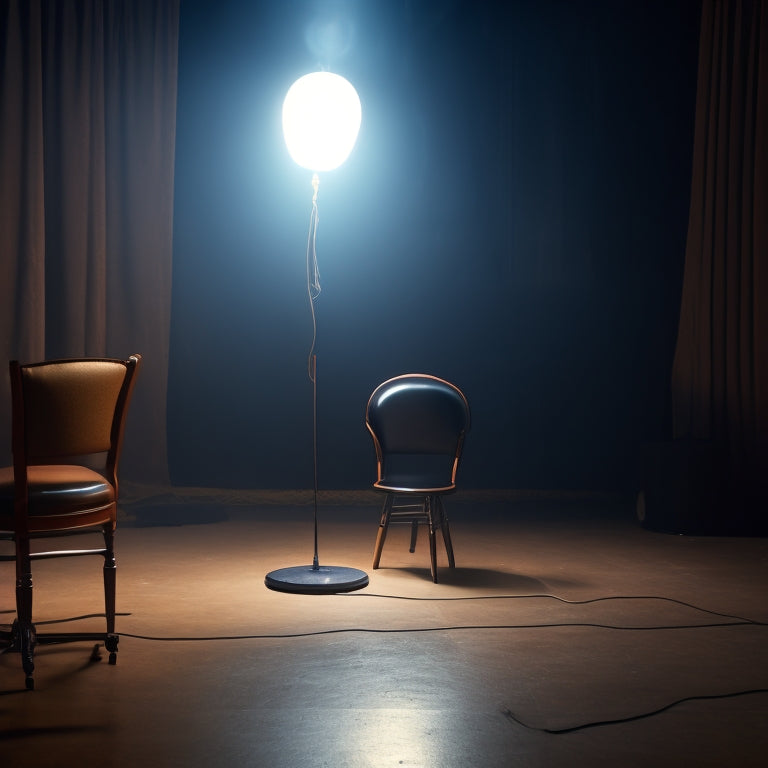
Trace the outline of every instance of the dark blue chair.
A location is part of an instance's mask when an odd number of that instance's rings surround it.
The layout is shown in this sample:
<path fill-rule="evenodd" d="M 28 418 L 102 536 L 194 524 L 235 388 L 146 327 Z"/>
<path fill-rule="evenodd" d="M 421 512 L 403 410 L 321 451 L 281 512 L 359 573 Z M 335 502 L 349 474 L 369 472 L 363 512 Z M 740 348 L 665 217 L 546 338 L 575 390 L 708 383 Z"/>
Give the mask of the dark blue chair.
<path fill-rule="evenodd" d="M 442 534 L 450 568 L 456 567 L 448 522 L 442 500 L 443 496 L 456 489 L 456 477 L 465 437 L 470 427 L 470 411 L 467 399 L 459 388 L 447 381 L 428 374 L 403 374 L 379 384 L 370 397 L 366 409 L 366 423 L 374 442 L 377 460 L 377 479 L 373 487 L 386 493 L 375 546 L 373 568 L 377 570 L 390 522 L 411 524 L 410 552 L 414 552 L 420 523 L 428 525 L 432 580 L 438 583 L 436 544 L 437 530 Z"/>

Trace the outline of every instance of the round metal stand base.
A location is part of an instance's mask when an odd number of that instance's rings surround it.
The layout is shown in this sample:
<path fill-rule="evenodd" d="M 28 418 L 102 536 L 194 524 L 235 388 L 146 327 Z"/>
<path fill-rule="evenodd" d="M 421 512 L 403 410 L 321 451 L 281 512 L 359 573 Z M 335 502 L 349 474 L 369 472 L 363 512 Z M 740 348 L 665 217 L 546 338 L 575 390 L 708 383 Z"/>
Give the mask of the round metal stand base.
<path fill-rule="evenodd" d="M 305 565 L 278 569 L 267 574 L 265 578 L 265 584 L 268 588 L 278 591 L 307 594 L 329 594 L 353 591 L 367 586 L 369 582 L 367 574 L 363 571 L 353 568 L 338 566 L 319 566 Z"/>

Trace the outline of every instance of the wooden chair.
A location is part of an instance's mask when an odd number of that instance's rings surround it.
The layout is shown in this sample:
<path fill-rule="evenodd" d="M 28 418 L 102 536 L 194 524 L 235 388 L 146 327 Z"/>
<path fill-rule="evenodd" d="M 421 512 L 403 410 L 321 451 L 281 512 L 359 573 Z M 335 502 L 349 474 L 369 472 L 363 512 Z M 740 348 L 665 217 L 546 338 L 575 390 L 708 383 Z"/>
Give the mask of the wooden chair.
<path fill-rule="evenodd" d="M 377 479 L 373 487 L 386 493 L 375 546 L 373 568 L 378 569 L 385 538 L 391 522 L 411 524 L 410 552 L 414 552 L 420 523 L 428 527 L 432 580 L 438 582 L 436 546 L 436 531 L 441 531 L 450 567 L 456 567 L 448 522 L 441 496 L 455 491 L 457 471 L 465 437 L 470 425 L 470 409 L 466 398 L 459 388 L 445 380 L 426 374 L 405 374 L 385 381 L 376 388 L 369 399 L 366 410 L 366 424 L 373 438 L 377 460 Z"/>
<path fill-rule="evenodd" d="M 0 556 L 2 560 L 16 560 L 16 619 L 4 638 L 8 650 L 20 651 L 27 689 L 34 689 L 34 647 L 38 643 L 98 640 L 110 651 L 109 664 L 116 664 L 118 636 L 115 632 L 115 573 L 114 536 L 118 496 L 118 465 L 127 409 L 141 358 L 135 354 L 127 360 L 103 359 L 69 359 L 21 365 L 16 361 L 10 362 L 13 466 L 0 468 L 0 539 L 14 542 L 14 554 Z M 103 576 L 105 599 L 106 633 L 37 634 L 32 618 L 32 581 L 31 564 L 33 560 L 84 555 L 97 554 L 104 556 Z M 105 545 L 97 549 L 64 549 L 32 552 L 30 541 L 100 531 Z M 98 658 L 98 643 L 92 658 Z"/>

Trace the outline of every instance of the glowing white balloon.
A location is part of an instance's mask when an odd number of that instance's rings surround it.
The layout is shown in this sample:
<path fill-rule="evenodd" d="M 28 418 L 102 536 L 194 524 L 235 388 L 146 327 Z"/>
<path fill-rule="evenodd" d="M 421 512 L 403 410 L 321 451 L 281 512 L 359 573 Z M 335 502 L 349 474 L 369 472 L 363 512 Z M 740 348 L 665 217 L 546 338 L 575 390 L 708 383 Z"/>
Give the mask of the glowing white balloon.
<path fill-rule="evenodd" d="M 343 77 L 327 72 L 315 72 L 299 78 L 290 88 L 283 103 L 282 118 L 284 136 L 289 153 L 297 164 L 315 172 L 333 170 L 345 161 L 354 147 L 361 123 L 361 103 L 355 88 Z"/>

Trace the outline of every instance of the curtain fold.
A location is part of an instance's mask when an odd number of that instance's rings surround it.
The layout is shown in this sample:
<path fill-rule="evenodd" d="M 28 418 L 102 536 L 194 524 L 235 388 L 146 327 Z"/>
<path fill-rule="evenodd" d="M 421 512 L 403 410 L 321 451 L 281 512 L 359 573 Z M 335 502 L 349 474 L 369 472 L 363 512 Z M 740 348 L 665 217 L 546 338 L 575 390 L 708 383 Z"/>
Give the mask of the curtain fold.
<path fill-rule="evenodd" d="M 106 276 L 108 259 L 106 245 L 105 148 L 104 3 L 97 0 L 73 3 L 48 0 L 42 17 L 44 202 L 46 299 L 45 306 L 45 357 L 97 356 L 106 354 Z"/>
<path fill-rule="evenodd" d="M 43 133 L 41 8 L 39 3 L 19 1 L 0 4 L 0 168 L 0 292 L 0 320 L 3 332 L 0 338 L 5 359 L 22 350 L 31 357 L 42 357 L 44 353 L 45 251 L 43 186 Z M 7 373 L 0 374 L 0 428 L 3 436 L 10 436 L 10 389 Z M 9 455 L 10 439 L 0 437 L 0 450 Z"/>
<path fill-rule="evenodd" d="M 719 458 L 725 485 L 749 504 L 768 500 L 768 317 L 763 298 L 768 290 L 768 58 L 768 15 L 763 0 L 704 0 L 702 14 L 691 202 L 679 328 L 672 374 L 674 437 L 708 441 Z"/>
<path fill-rule="evenodd" d="M 124 478 L 163 485 L 169 483 L 165 419 L 170 323 L 173 182 L 179 13 L 179 0 L 0 0 L 0 275 L 1 279 L 0 342 L 3 360 L 18 358 L 25 361 L 59 357 L 94 356 L 124 357 L 137 351 L 146 358 L 129 417 L 121 471 Z M 10 435 L 10 414 L 7 375 L 0 369 L 0 434 Z M 0 439 L 0 450 L 9 461 L 9 440 Z"/>

